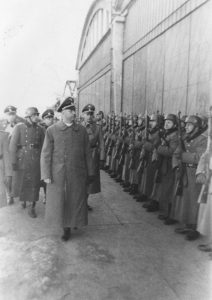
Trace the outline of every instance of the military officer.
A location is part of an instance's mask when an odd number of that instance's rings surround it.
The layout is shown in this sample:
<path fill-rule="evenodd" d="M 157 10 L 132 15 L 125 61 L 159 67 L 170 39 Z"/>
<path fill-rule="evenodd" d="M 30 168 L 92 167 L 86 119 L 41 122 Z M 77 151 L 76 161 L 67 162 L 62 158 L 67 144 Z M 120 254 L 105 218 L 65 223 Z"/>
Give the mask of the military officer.
<path fill-rule="evenodd" d="M 45 128 L 43 129 L 47 129 L 49 126 L 53 125 L 54 121 L 54 111 L 52 109 L 48 109 L 44 111 L 41 117 L 42 117 L 42 122 L 39 124 L 43 127 Z"/>
<path fill-rule="evenodd" d="M 52 109 L 48 109 L 44 111 L 41 117 L 42 117 L 42 122 L 40 123 L 41 127 L 45 130 L 43 131 L 46 132 L 46 130 L 49 126 L 53 125 L 54 121 L 54 111 Z M 42 180 L 41 179 L 40 186 L 41 187 L 42 187 L 44 191 L 44 195 L 43 202 L 45 205 L 46 201 L 46 183 Z"/>
<path fill-rule="evenodd" d="M 85 127 L 89 137 L 90 146 L 92 150 L 92 161 L 93 167 L 95 171 L 95 178 L 93 182 L 88 186 L 88 197 L 89 195 L 90 194 L 95 194 L 101 192 L 100 173 L 100 168 L 103 168 L 105 159 L 105 155 L 104 140 L 101 128 L 101 126 L 96 124 L 94 117 L 95 107 L 95 106 L 91 104 L 87 104 L 82 110 L 83 115 L 84 119 L 83 123 L 82 123 Z M 92 210 L 91 206 L 89 204 L 88 206 L 88 210 Z"/>
<path fill-rule="evenodd" d="M 40 180 L 40 155 L 44 137 L 44 132 L 42 128 L 38 125 L 39 119 L 39 113 L 37 107 L 30 107 L 26 110 L 25 117 L 25 122 L 17 124 L 14 129 L 12 133 L 9 147 L 11 156 L 11 161 L 14 173 L 13 188 L 14 197 L 20 197 L 20 199 L 23 203 L 23 208 L 27 207 L 26 206 L 26 202 L 30 202 L 30 206 L 28 212 L 31 217 L 35 218 L 36 216 L 35 208 L 36 202 L 39 198 Z"/>
<path fill-rule="evenodd" d="M 47 184 L 47 191 L 46 214 L 45 216 L 47 227 L 56 231 L 63 227 L 62 241 L 68 241 L 71 236 L 71 228 L 73 228 L 87 225 L 88 220 L 87 207 L 87 184 L 92 181 L 94 177 L 94 173 L 92 167 L 91 150 L 88 135 L 86 129 L 81 125 L 76 123 L 76 118 L 75 107 L 73 98 L 69 97 L 59 106 L 58 110 L 61 114 L 62 120 L 47 128 L 41 155 L 41 177 Z"/>

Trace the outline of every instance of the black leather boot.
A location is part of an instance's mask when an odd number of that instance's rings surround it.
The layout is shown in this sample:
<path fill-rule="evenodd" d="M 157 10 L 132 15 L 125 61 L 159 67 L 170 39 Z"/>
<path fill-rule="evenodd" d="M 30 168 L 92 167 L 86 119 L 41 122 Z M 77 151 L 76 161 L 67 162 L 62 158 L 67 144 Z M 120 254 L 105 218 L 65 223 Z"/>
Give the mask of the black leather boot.
<path fill-rule="evenodd" d="M 71 228 L 69 227 L 65 228 L 64 229 L 64 233 L 62 237 L 60 238 L 64 241 L 68 241 L 71 237 Z"/>

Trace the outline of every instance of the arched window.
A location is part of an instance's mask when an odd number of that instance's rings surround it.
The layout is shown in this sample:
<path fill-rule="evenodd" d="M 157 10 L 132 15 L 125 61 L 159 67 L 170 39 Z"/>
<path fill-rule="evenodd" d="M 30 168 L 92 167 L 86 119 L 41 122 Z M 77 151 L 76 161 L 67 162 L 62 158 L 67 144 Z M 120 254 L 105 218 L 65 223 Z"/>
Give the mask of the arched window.
<path fill-rule="evenodd" d="M 110 12 L 104 9 L 100 9 L 98 10 L 97 10 L 89 24 L 86 36 L 84 42 L 81 58 L 81 61 L 85 60 L 89 55 L 104 35 L 107 31 L 109 29 L 110 19 Z"/>

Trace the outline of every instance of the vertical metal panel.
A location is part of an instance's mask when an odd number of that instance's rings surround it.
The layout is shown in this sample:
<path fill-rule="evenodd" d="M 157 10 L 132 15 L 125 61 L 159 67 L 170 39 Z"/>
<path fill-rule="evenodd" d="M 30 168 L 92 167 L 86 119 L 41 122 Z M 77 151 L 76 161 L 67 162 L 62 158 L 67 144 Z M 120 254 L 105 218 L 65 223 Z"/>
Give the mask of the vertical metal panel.
<path fill-rule="evenodd" d="M 171 112 L 176 112 L 180 109 L 184 113 L 186 108 L 187 88 L 188 62 L 189 38 L 189 18 L 186 18 L 166 32 L 165 36 L 166 42 L 165 44 L 166 48 L 165 60 L 164 97 L 164 110 L 166 113 Z"/>
<path fill-rule="evenodd" d="M 134 73 L 133 78 L 134 78 L 133 87 L 133 107 L 132 111 L 135 113 L 142 113 L 145 111 L 146 101 L 146 48 L 144 48 L 134 54 L 134 65 L 133 69 Z"/>
<path fill-rule="evenodd" d="M 102 42 L 90 58 L 83 66 L 80 70 L 80 86 L 81 86 L 96 74 L 112 61 L 109 60 L 111 59 L 110 55 L 111 41 L 111 35 L 108 35 L 106 39 Z"/>
<path fill-rule="evenodd" d="M 125 61 L 124 62 L 124 67 L 123 65 L 124 70 L 123 87 L 123 111 L 127 113 L 132 113 L 132 109 L 133 109 L 132 105 L 133 91 L 133 61 L 134 57 L 132 56 Z"/>
<path fill-rule="evenodd" d="M 105 74 L 105 83 L 104 96 L 105 94 L 104 99 L 104 109 L 105 113 L 111 112 L 110 111 L 110 96 L 111 80 L 111 72 L 109 72 Z"/>
<path fill-rule="evenodd" d="M 180 6 L 188 0 L 136 0 L 130 8 L 126 19 L 124 51 L 125 51 L 143 37 L 157 25 L 175 10 Z"/>
<path fill-rule="evenodd" d="M 146 82 L 146 96 L 147 110 L 152 113 L 157 111 L 157 110 L 161 111 L 162 109 L 163 86 L 164 62 L 164 55 L 165 49 L 164 40 L 164 36 L 161 36 L 150 44 L 148 45 L 147 50 L 147 59 Z"/>
<path fill-rule="evenodd" d="M 86 104 L 91 103 L 95 105 L 96 109 L 96 111 L 99 110 L 103 110 L 107 114 L 110 110 L 110 88 L 111 72 L 109 71 L 101 77 L 80 91 L 79 95 L 80 113 L 82 109 Z"/>
<path fill-rule="evenodd" d="M 189 60 L 188 101 L 187 105 L 188 113 L 194 113 L 198 112 L 203 114 L 208 112 L 209 100 L 210 94 L 210 88 L 212 85 L 212 41 L 211 37 L 212 29 L 212 20 L 211 18 L 212 4 L 211 2 L 207 5 L 202 7 L 191 15 L 191 27 L 190 50 Z"/>

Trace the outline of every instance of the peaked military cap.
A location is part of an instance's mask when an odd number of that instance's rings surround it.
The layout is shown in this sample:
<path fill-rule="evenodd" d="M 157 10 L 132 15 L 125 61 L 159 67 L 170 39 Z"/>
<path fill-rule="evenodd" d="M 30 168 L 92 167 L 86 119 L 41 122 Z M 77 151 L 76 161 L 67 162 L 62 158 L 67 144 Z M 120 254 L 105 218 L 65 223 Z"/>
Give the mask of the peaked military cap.
<path fill-rule="evenodd" d="M 58 112 L 62 112 L 62 111 L 67 109 L 74 110 L 75 110 L 75 108 L 74 99 L 71 97 L 69 97 L 65 99 L 60 105 L 57 110 Z"/>
<path fill-rule="evenodd" d="M 16 107 L 10 105 L 6 107 L 4 111 L 4 113 L 16 113 L 17 109 Z"/>
<path fill-rule="evenodd" d="M 95 106 L 92 104 L 87 104 L 82 110 L 82 112 L 94 112 L 95 110 Z"/>
<path fill-rule="evenodd" d="M 48 109 L 44 111 L 42 115 L 42 119 L 46 117 L 54 117 L 54 111 L 52 109 Z"/>

